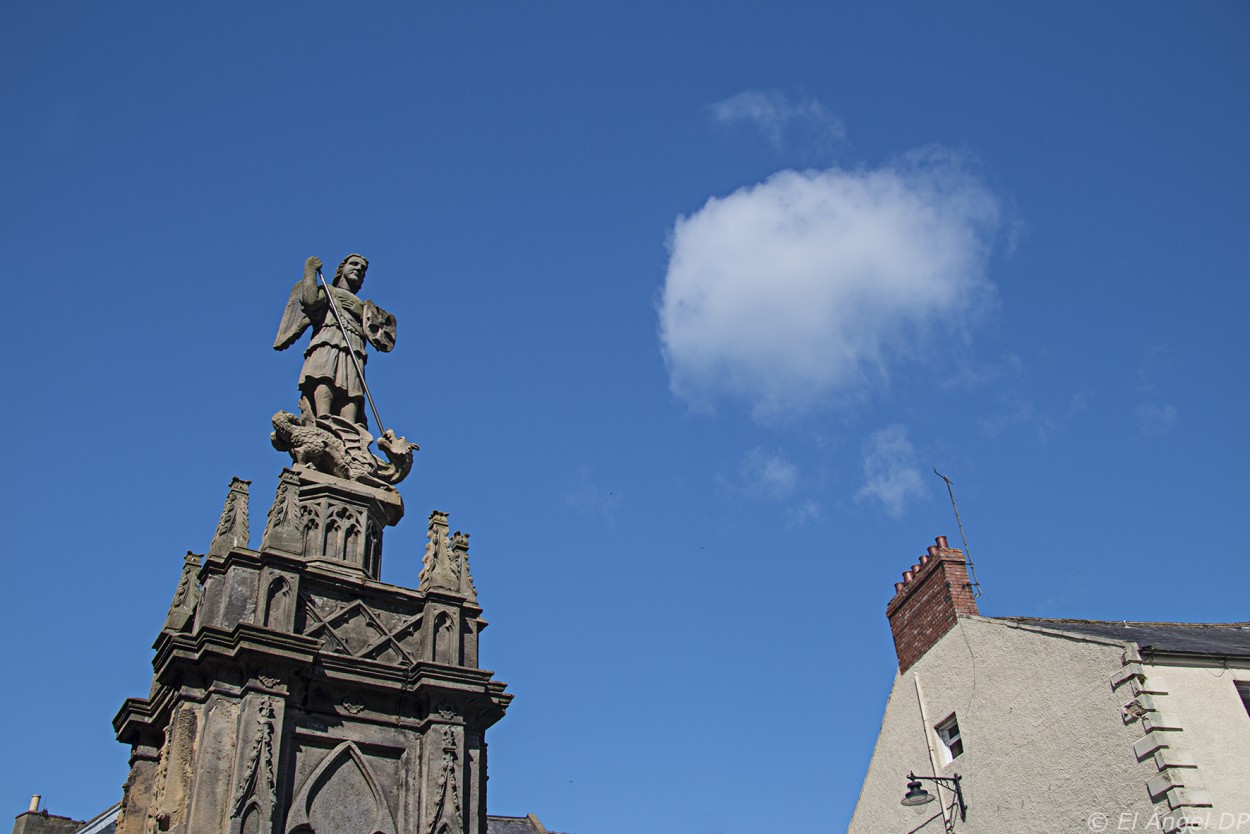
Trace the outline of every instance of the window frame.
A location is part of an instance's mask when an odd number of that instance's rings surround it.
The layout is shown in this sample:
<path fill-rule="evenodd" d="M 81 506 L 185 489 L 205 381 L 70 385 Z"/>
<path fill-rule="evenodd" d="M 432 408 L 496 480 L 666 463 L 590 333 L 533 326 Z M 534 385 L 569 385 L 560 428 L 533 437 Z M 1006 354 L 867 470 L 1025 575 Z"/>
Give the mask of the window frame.
<path fill-rule="evenodd" d="M 956 713 L 951 713 L 947 718 L 935 725 L 934 730 L 941 744 L 942 766 L 947 766 L 964 753 L 965 748 Z"/>

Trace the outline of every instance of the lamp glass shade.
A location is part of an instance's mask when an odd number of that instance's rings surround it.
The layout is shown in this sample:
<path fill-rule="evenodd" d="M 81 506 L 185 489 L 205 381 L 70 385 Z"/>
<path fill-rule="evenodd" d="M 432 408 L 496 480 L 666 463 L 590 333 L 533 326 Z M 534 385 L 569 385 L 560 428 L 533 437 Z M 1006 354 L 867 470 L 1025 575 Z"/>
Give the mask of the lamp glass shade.
<path fill-rule="evenodd" d="M 926 804 L 933 801 L 936 797 L 924 790 L 919 781 L 912 781 L 908 783 L 908 790 L 901 802 L 903 806 L 916 806 Z"/>

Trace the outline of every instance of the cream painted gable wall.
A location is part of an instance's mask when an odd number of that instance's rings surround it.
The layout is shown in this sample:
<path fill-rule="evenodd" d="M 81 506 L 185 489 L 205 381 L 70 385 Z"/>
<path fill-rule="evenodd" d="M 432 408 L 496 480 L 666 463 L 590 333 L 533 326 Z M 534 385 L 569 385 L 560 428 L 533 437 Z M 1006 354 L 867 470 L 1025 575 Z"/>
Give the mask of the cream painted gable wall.
<path fill-rule="evenodd" d="M 853 834 L 879 834 L 912 832 L 939 809 L 936 802 L 920 807 L 924 813 L 900 805 L 908 774 L 949 776 L 959 772 L 969 809 L 966 823 L 957 821 L 954 830 L 974 834 L 1089 831 L 1091 815 L 1106 814 L 1113 832 L 1120 813 L 1140 813 L 1147 820 L 1156 808 L 1146 793 L 1145 783 L 1160 772 L 1152 760 L 1138 761 L 1132 745 L 1143 733 L 1139 720 L 1126 724 L 1120 708 L 1128 698 L 1111 688 L 1111 677 L 1123 667 L 1124 644 L 1070 636 L 1000 620 L 962 615 L 955 626 L 911 668 L 897 676 L 888 701 L 878 739 L 849 830 Z M 965 751 L 949 765 L 941 766 L 940 742 L 932 729 L 954 712 L 957 716 Z M 942 831 L 941 819 L 918 830 Z M 924 783 L 926 790 L 936 792 L 933 783 Z"/>
<path fill-rule="evenodd" d="M 1145 675 L 1138 687 L 1148 693 L 1156 713 L 1166 717 L 1157 722 L 1167 727 L 1156 732 L 1167 747 L 1162 749 L 1156 764 L 1180 763 L 1174 770 L 1191 794 L 1201 792 L 1211 803 L 1209 829 L 1250 833 L 1250 716 L 1236 689 L 1236 682 L 1250 682 L 1250 660 L 1240 659 L 1178 657 L 1165 655 L 1140 664 Z M 1206 819 L 1206 809 L 1194 809 L 1196 813 Z M 1142 723 L 1149 725 L 1154 719 L 1148 714 Z"/>

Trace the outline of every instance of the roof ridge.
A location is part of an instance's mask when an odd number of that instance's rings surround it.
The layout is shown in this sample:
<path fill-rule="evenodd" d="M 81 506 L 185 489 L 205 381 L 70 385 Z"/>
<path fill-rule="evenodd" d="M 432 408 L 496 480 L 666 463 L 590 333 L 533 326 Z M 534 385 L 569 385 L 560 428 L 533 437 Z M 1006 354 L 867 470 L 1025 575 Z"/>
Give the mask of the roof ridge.
<path fill-rule="evenodd" d="M 1022 616 L 1000 616 L 988 618 L 1021 622 L 1029 622 L 1063 624 L 1080 624 L 1122 626 L 1166 626 L 1204 628 L 1250 628 L 1250 621 L 1218 622 L 1204 623 L 1164 621 L 1099 620 L 1070 618 L 1053 618 Z"/>

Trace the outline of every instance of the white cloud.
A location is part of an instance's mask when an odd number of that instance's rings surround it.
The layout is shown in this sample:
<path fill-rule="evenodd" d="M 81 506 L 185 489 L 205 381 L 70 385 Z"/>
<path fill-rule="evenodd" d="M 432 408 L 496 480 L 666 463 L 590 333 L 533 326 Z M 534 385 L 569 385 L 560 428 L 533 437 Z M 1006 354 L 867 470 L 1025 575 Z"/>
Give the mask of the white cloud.
<path fill-rule="evenodd" d="M 779 453 L 766 453 L 757 447 L 747 453 L 738 473 L 739 483 L 737 489 L 746 494 L 767 496 L 778 500 L 786 498 L 794 492 L 798 477 L 798 467 Z"/>
<path fill-rule="evenodd" d="M 810 523 L 820 521 L 823 517 L 823 512 L 818 504 L 811 500 L 804 500 L 797 505 L 789 508 L 785 511 L 786 528 L 790 530 L 801 528 Z"/>
<path fill-rule="evenodd" d="M 1177 406 L 1171 404 L 1160 406 L 1143 403 L 1136 408 L 1136 417 L 1139 429 L 1143 436 L 1163 436 L 1173 429 L 1177 421 L 1179 412 Z"/>
<path fill-rule="evenodd" d="M 714 120 L 722 124 L 745 122 L 754 124 L 775 148 L 781 149 L 786 131 L 797 122 L 815 132 L 817 141 L 828 143 L 845 137 L 845 128 L 841 120 L 828 111 L 821 103 L 813 100 L 793 104 L 782 94 L 776 91 L 764 92 L 747 90 L 708 107 Z"/>
<path fill-rule="evenodd" d="M 1155 376 L 1161 371 L 1169 370 L 1173 364 L 1170 347 L 1166 344 L 1158 344 L 1150 347 L 1144 352 L 1143 357 L 1137 369 L 1138 385 L 1139 390 L 1146 394 L 1153 394 L 1156 390 Z"/>
<path fill-rule="evenodd" d="M 1036 431 L 1039 440 L 1045 442 L 1054 431 L 1056 427 L 1055 419 L 1049 414 L 1039 412 L 1032 400 L 1027 400 L 1016 397 L 1010 400 L 1007 407 L 977 421 L 987 436 L 994 439 L 1010 428 L 1023 425 L 1031 427 Z"/>
<path fill-rule="evenodd" d="M 863 466 L 866 482 L 856 495 L 857 502 L 872 498 L 881 501 L 890 515 L 896 518 L 900 517 L 911 499 L 925 495 L 921 474 L 916 465 L 914 449 L 907 437 L 907 428 L 899 424 L 894 424 L 875 432 L 866 439 L 863 445 Z"/>
<path fill-rule="evenodd" d="M 670 258 L 660 308 L 660 335 L 673 393 L 696 408 L 709 408 L 720 397 L 748 403 L 759 418 L 845 399 L 859 399 L 874 384 L 885 379 L 889 363 L 917 355 L 935 333 L 967 319 L 994 296 L 984 272 L 990 237 L 999 222 L 997 199 L 949 153 L 930 149 L 876 170 L 779 171 L 764 182 L 709 201 L 699 210 L 676 221 L 670 242 Z"/>

